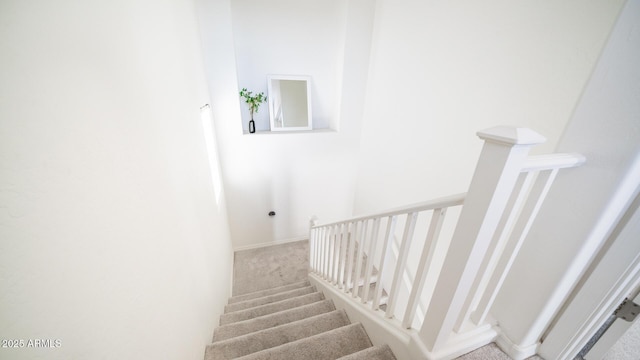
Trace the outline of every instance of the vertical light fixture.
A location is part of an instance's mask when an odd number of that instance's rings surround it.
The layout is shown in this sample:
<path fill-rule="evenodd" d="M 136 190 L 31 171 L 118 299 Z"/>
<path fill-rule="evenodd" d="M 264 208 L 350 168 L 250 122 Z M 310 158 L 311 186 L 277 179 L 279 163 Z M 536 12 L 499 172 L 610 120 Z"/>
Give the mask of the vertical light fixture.
<path fill-rule="evenodd" d="M 213 125 L 211 108 L 209 104 L 206 104 L 200 108 L 201 120 L 205 141 L 211 176 L 217 205 L 219 206 L 222 189 L 222 184 L 216 143 L 215 136 L 215 131 Z"/>

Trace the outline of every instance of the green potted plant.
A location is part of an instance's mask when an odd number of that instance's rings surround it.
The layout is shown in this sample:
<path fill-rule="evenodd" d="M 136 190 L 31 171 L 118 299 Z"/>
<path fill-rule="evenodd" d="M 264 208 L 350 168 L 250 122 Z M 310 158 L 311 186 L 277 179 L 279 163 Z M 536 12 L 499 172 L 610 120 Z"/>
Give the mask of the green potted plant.
<path fill-rule="evenodd" d="M 243 97 L 249 108 L 251 116 L 251 119 L 249 123 L 249 133 L 255 133 L 255 123 L 253 119 L 253 114 L 258 112 L 259 107 L 261 103 L 265 102 L 267 98 L 263 92 L 253 95 L 253 93 L 244 88 L 240 91 L 240 96 Z"/>

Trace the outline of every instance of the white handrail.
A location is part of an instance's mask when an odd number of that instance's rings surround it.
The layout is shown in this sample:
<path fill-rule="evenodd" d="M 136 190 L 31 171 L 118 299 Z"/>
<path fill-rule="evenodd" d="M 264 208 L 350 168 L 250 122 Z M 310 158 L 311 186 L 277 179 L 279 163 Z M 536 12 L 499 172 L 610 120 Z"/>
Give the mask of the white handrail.
<path fill-rule="evenodd" d="M 524 163 L 521 171 L 524 172 L 549 170 L 563 168 L 576 167 L 581 165 L 587 160 L 583 155 L 575 153 L 557 153 L 555 154 L 547 154 L 543 155 L 529 156 Z"/>
<path fill-rule="evenodd" d="M 441 208 L 446 208 L 456 206 L 463 205 L 467 193 L 461 193 L 432 200 L 412 204 L 400 207 L 389 209 L 379 213 L 357 216 L 343 220 L 324 224 L 320 224 L 311 226 L 312 229 L 317 228 L 326 227 L 334 225 L 368 220 L 407 214 L 413 212 L 419 212 Z"/>

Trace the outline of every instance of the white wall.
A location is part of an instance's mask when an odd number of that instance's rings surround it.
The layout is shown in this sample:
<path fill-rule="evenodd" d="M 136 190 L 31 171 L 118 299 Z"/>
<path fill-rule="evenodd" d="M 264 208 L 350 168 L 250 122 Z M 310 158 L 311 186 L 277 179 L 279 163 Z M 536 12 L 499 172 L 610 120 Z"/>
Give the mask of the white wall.
<path fill-rule="evenodd" d="M 153 1 L 6 1 L 0 4 L 0 242 L 0 339 L 60 339 L 60 348 L 0 349 L 0 358 L 23 359 L 201 359 L 230 291 L 232 253 L 223 197 L 217 205 L 210 174 L 198 107 L 208 101 L 193 5 L 190 0 Z"/>
<path fill-rule="evenodd" d="M 245 86 L 241 78 L 242 59 L 235 63 L 237 41 L 235 45 L 229 13 L 244 2 L 214 1 L 202 1 L 203 6 L 215 7 L 201 18 L 209 86 L 212 93 L 214 114 L 218 133 L 231 232 L 235 249 L 263 243 L 303 238 L 308 235 L 308 218 L 315 214 L 324 222 L 351 215 L 355 180 L 355 162 L 360 133 L 361 111 L 363 105 L 373 14 L 373 3 L 363 0 L 349 0 L 346 10 L 339 7 L 346 17 L 337 27 L 341 32 L 340 42 L 331 44 L 334 50 L 340 49 L 340 59 L 336 53 L 330 54 L 340 70 L 338 81 L 331 85 L 331 93 L 322 93 L 323 97 L 331 98 L 340 95 L 344 101 L 334 101 L 327 113 L 335 114 L 339 123 L 339 131 L 307 132 L 303 133 L 249 134 L 243 135 L 240 109 L 244 107 L 238 96 L 238 86 Z M 290 74 L 309 72 L 286 59 L 269 60 L 271 65 L 278 64 L 283 67 L 267 71 L 257 64 L 255 81 L 264 82 L 268 71 Z M 326 34 L 314 34 L 312 46 L 336 41 L 334 30 L 330 23 Z M 320 48 L 295 47 L 295 51 L 288 49 L 288 53 L 306 57 L 311 54 L 321 60 L 324 55 L 318 52 Z M 298 65 L 310 65 L 315 69 L 333 68 L 331 63 L 318 64 L 306 59 Z M 308 34 L 287 29 L 287 36 L 309 39 Z M 342 2 L 329 2 L 316 4 L 331 9 Z M 314 123 L 316 108 L 325 106 L 314 101 Z M 328 19 L 321 10 L 319 19 Z M 275 218 L 267 215 L 272 210 L 276 212 Z M 284 45 L 297 45 L 292 39 Z M 239 24 L 234 22 L 233 31 Z M 267 29 L 260 30 L 267 35 Z"/>
<path fill-rule="evenodd" d="M 628 2 L 558 146 L 558 152 L 579 152 L 586 156 L 587 162 L 581 167 L 560 173 L 531 230 L 492 310 L 506 334 L 514 343 L 523 346 L 535 344 L 551 322 L 558 308 L 568 296 L 582 273 L 637 193 L 640 186 L 640 101 L 639 93 L 640 30 L 638 26 L 640 2 L 633 0 Z M 588 317 L 593 309 L 588 300 L 593 300 L 597 306 L 601 298 L 591 296 L 580 309 L 571 309 L 566 312 L 577 322 L 581 316 Z M 556 345 L 565 346 L 576 333 L 577 323 L 571 322 L 575 327 L 558 339 L 549 339 Z M 637 254 L 637 246 L 626 244 L 628 254 Z M 620 270 L 613 265 L 605 275 L 610 276 Z M 628 259 L 620 257 L 618 266 L 628 263 Z M 605 288 L 614 283 L 598 283 Z"/>
<path fill-rule="evenodd" d="M 247 88 L 255 93 L 262 92 L 267 93 L 267 83 L 266 78 L 268 74 L 299 75 L 307 75 L 311 77 L 311 86 L 313 121 L 313 128 L 336 128 L 342 79 L 340 71 L 342 66 L 346 23 L 347 2 L 339 0 L 274 0 L 270 1 L 254 0 L 232 0 L 231 4 L 233 32 L 237 64 L 238 87 Z M 269 114 L 266 102 L 254 116 L 257 130 L 269 130 Z M 242 122 L 244 130 L 248 130 L 248 123 L 250 116 L 247 106 L 242 102 Z"/>
<path fill-rule="evenodd" d="M 586 3 L 578 0 L 555 2 L 521 1 L 445 2 L 439 1 L 377 0 L 374 38 L 358 168 L 354 213 L 365 213 L 465 191 L 469 184 L 482 143 L 475 135 L 476 131 L 497 125 L 513 125 L 529 127 L 546 136 L 548 141 L 533 152 L 548 152 L 553 149 L 574 108 L 623 1 L 594 1 Z"/>
<path fill-rule="evenodd" d="M 234 247 L 305 237 L 308 215 L 317 214 L 322 222 L 467 190 L 481 144 L 474 132 L 497 124 L 528 126 L 550 138 L 537 152 L 552 150 L 572 111 L 623 0 L 553 4 L 484 2 L 478 3 L 401 2 L 354 0 L 344 3 L 227 1 L 202 2 L 221 4 L 227 9 L 203 20 L 209 85 L 213 96 Z M 237 94 L 239 86 L 258 91 L 266 90 L 265 76 L 269 73 L 307 73 L 315 77 L 314 71 L 327 71 L 321 78 L 339 89 L 331 96 L 314 88 L 315 95 L 338 100 L 313 101 L 315 123 L 318 105 L 336 132 L 299 134 L 241 135 L 249 114 Z M 258 131 L 269 123 L 266 103 L 260 113 Z M 278 214 L 273 219 L 265 215 L 273 209 Z M 322 22 L 310 19 L 312 10 Z M 301 13 L 305 23 L 295 20 Z"/>

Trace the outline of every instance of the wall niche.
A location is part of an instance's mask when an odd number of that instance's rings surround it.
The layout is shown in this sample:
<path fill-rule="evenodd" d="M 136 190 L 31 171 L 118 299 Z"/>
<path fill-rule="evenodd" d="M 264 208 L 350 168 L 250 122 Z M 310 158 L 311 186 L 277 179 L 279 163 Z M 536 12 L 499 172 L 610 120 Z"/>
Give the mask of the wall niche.
<path fill-rule="evenodd" d="M 313 116 L 313 129 L 336 129 L 340 112 L 340 101 L 342 86 L 342 65 L 344 61 L 344 52 L 348 2 L 341 0 L 231 0 L 232 23 L 237 67 L 238 87 L 267 94 L 267 76 L 271 74 L 288 75 L 305 75 L 311 77 L 311 96 Z M 270 131 L 268 103 L 263 103 L 254 117 L 256 131 Z M 242 125 L 244 131 L 248 133 L 249 111 L 245 103 L 241 102 Z"/>

